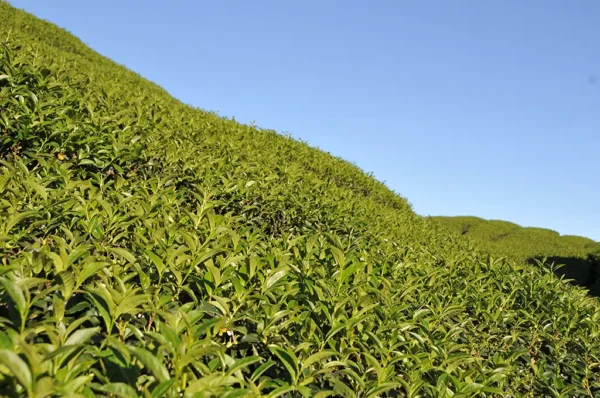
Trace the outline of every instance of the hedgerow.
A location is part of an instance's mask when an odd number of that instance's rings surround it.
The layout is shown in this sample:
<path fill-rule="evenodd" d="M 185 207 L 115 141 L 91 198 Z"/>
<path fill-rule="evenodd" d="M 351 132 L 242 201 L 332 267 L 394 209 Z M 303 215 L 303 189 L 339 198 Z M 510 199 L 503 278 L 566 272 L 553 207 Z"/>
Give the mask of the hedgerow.
<path fill-rule="evenodd" d="M 522 227 L 513 223 L 496 220 L 485 220 L 480 218 L 467 216 L 447 217 L 440 217 L 432 217 L 432 219 L 448 230 L 461 235 L 472 240 L 483 250 L 499 256 L 505 256 L 516 261 L 534 262 L 538 260 L 548 267 L 553 267 L 559 276 L 587 288 L 592 295 L 600 296 L 600 243 L 584 237 L 566 235 L 562 236 L 556 231 L 540 228 Z"/>
<path fill-rule="evenodd" d="M 0 2 L 0 155 L 0 389 L 6 396 L 150 396 L 154 397 L 325 396 L 367 397 L 384 396 L 593 396 L 600 393 L 600 306 L 581 289 L 564 283 L 544 267 L 491 256 L 412 211 L 408 202 L 356 167 L 298 141 L 182 104 L 156 85 L 97 54 L 63 30 Z"/>

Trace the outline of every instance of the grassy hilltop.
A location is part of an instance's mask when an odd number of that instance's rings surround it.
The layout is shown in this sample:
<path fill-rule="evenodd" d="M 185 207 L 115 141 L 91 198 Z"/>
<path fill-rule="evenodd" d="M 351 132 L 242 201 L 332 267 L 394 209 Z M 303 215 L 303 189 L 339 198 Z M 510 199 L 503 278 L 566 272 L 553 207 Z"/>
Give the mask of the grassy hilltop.
<path fill-rule="evenodd" d="M 218 397 L 337 396 L 353 397 L 596 396 L 600 394 L 600 304 L 583 289 L 562 282 L 544 266 L 491 256 L 433 221 L 414 214 L 407 201 L 349 163 L 274 132 L 254 128 L 181 103 L 159 87 L 98 54 L 65 31 L 0 1 L 0 364 L 0 394 L 8 396 Z"/>
<path fill-rule="evenodd" d="M 486 220 L 476 217 L 463 216 L 453 217 L 436 216 L 431 218 L 451 231 L 470 238 L 484 250 L 502 256 L 506 256 L 512 259 L 532 262 L 545 259 L 547 264 L 563 265 L 556 270 L 559 275 L 589 289 L 591 294 L 600 297 L 600 243 L 587 238 L 576 236 L 560 236 L 558 232 L 540 228 L 522 227 L 516 224 L 504 221 L 494 220 Z"/>

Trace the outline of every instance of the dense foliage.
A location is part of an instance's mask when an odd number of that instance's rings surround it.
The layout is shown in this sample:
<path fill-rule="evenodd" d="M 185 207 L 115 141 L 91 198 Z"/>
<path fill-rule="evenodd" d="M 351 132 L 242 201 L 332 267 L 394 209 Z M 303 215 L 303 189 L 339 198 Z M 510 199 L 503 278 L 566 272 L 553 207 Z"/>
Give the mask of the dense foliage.
<path fill-rule="evenodd" d="M 429 220 L 416 216 L 406 201 L 352 165 L 276 133 L 241 124 L 180 103 L 158 87 L 94 52 L 63 30 L 0 2 L 0 257 L 0 391 L 7 396 L 150 396 L 154 397 L 323 396 L 436 396 L 592 396 L 600 394 L 600 305 L 582 289 L 564 283 L 542 266 L 495 258 L 476 250 L 468 240 L 448 234 Z"/>
<path fill-rule="evenodd" d="M 469 216 L 439 217 L 432 218 L 444 227 L 471 239 L 484 250 L 502 256 L 506 256 L 515 260 L 524 260 L 530 262 L 537 260 L 545 261 L 548 266 L 556 267 L 557 274 L 589 289 L 591 294 L 600 296 L 600 243 L 584 237 L 566 235 L 562 236 L 556 231 L 540 228 L 522 227 L 516 224 L 504 221 L 483 219 Z"/>

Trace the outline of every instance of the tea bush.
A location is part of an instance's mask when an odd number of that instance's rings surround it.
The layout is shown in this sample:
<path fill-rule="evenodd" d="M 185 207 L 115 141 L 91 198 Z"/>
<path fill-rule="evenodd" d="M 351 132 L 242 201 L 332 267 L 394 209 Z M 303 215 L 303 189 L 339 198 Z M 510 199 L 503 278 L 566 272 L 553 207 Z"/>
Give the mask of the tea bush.
<path fill-rule="evenodd" d="M 412 211 L 407 201 L 352 165 L 295 140 L 184 105 L 157 86 L 96 53 L 63 30 L 0 1 L 0 257 L 0 392 L 7 396 L 217 397 L 338 396 L 352 397 L 417 396 L 592 396 L 600 394 L 600 305 L 582 289 L 565 284 L 544 267 L 492 256 Z"/>
<path fill-rule="evenodd" d="M 457 233 L 470 239 L 483 250 L 519 261 L 533 262 L 539 260 L 546 263 L 546 266 L 556 268 L 557 274 L 575 283 L 588 288 L 593 295 L 600 296 L 600 243 L 584 237 L 565 235 L 561 236 L 555 231 L 539 228 L 523 227 L 509 222 L 494 220 L 485 220 L 477 217 L 459 216 L 457 217 L 431 217 L 438 223 L 451 232 Z"/>

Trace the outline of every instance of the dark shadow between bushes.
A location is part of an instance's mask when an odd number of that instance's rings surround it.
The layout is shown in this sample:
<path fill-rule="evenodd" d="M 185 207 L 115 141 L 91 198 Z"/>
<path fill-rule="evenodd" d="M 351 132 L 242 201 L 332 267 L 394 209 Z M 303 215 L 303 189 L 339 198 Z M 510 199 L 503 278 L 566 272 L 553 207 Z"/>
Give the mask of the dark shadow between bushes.
<path fill-rule="evenodd" d="M 545 262 L 547 266 L 554 264 L 555 266 L 564 265 L 554 272 L 558 276 L 570 280 L 570 283 L 588 289 L 591 296 L 600 297 L 600 258 L 591 255 L 587 258 L 567 257 L 547 257 Z M 545 258 L 538 257 L 527 260 L 534 265 L 536 260 L 543 261 Z"/>

